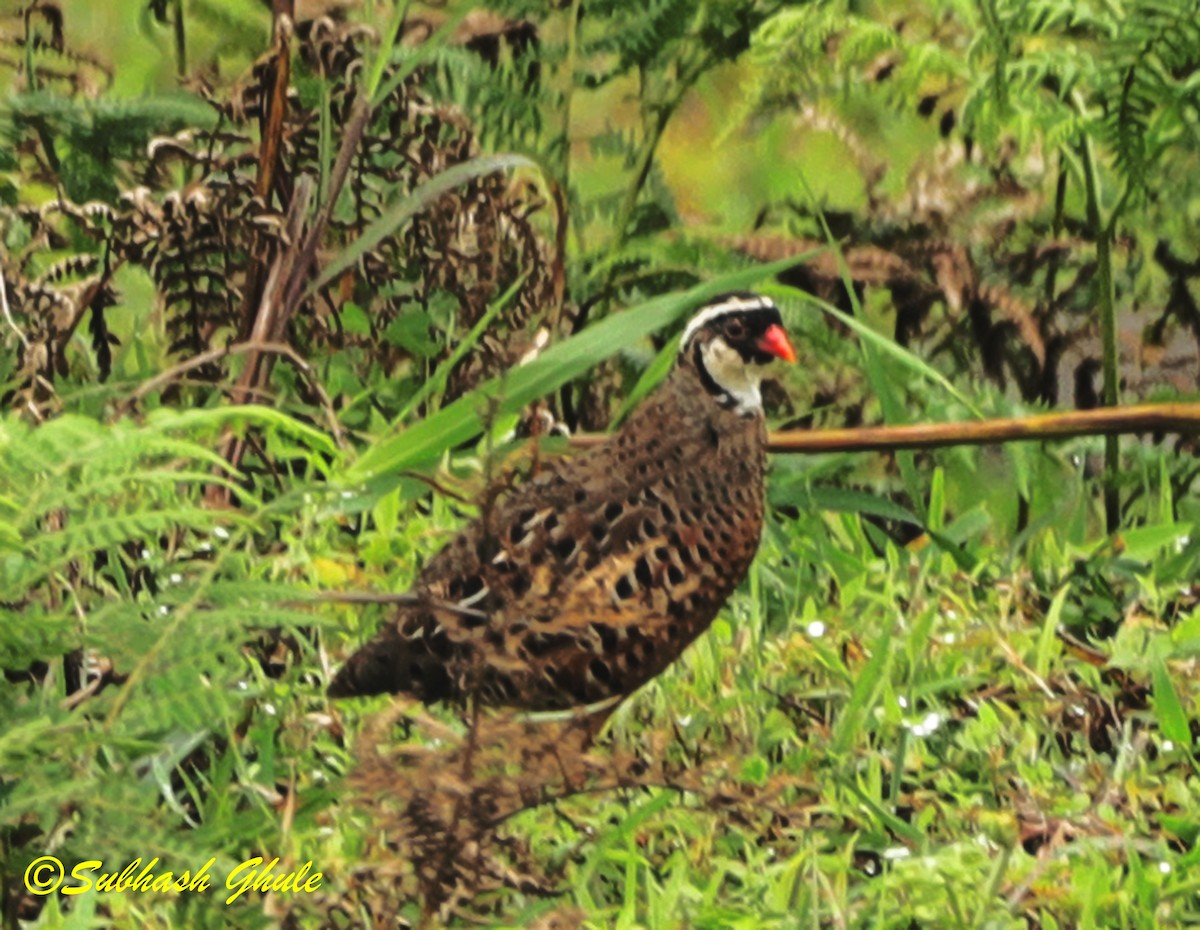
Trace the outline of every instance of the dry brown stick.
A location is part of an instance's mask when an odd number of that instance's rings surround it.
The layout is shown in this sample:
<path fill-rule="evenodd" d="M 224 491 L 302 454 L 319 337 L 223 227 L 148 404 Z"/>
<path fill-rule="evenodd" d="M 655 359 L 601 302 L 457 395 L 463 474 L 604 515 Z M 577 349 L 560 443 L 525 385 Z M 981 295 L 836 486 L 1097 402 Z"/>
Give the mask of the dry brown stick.
<path fill-rule="evenodd" d="M 768 452 L 784 454 L 796 454 L 938 448 L 961 445 L 985 445 L 1016 441 L 1047 441 L 1089 435 L 1109 435 L 1158 431 L 1184 433 L 1200 432 L 1200 403 L 1152 404 L 974 421 L 818 430 L 792 430 L 769 433 Z M 580 434 L 570 438 L 573 445 L 588 447 L 602 443 L 608 437 L 602 434 Z"/>
<path fill-rule="evenodd" d="M 284 292 L 284 304 L 289 316 L 302 300 L 307 286 L 309 269 L 315 260 L 317 251 L 336 205 L 337 199 L 344 184 L 372 114 L 370 103 L 360 91 L 351 106 L 350 114 L 343 133 L 342 142 L 331 171 L 324 203 L 320 205 L 317 214 L 300 247 L 292 278 Z"/>
<path fill-rule="evenodd" d="M 295 186 L 294 196 L 285 221 L 284 236 L 280 244 L 281 250 L 270 267 L 252 328 L 249 342 L 256 344 L 279 341 L 285 329 L 279 318 L 286 324 L 286 314 L 283 298 L 295 266 L 306 215 L 314 186 L 311 177 L 302 176 Z M 249 387 L 261 386 L 264 375 L 259 354 L 252 354 L 238 382 L 234 397 L 235 402 L 240 402 L 237 392 Z M 231 459 L 231 465 L 236 468 L 239 462 Z"/>
<path fill-rule="evenodd" d="M 1025 440 L 1045 441 L 1092 435 L 1112 435 L 1153 431 L 1200 432 L 1200 404 L 1179 403 L 1106 408 L 1045 414 L 1023 417 L 949 423 L 918 424 L 903 426 L 811 431 L 789 431 L 773 433 L 769 438 L 768 450 L 778 453 L 809 453 L 833 451 L 877 451 L 937 448 L 958 445 L 982 445 Z"/>

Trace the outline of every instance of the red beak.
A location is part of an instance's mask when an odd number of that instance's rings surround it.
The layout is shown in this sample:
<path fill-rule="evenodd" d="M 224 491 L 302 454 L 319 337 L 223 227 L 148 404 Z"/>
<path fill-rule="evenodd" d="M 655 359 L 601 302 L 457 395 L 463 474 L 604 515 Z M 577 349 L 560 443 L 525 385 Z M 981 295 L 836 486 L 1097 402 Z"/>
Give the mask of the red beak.
<path fill-rule="evenodd" d="M 796 362 L 796 353 L 784 329 L 779 324 L 771 324 L 757 344 L 758 349 L 791 363 Z"/>

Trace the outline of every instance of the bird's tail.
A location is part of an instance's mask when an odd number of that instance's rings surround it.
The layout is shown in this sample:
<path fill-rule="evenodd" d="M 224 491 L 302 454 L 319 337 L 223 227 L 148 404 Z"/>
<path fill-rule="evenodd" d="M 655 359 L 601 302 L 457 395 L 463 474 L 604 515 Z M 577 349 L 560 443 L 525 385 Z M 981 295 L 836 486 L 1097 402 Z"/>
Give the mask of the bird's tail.
<path fill-rule="evenodd" d="M 401 641 L 393 625 L 389 624 L 384 630 L 350 656 L 336 674 L 326 692 L 330 698 L 361 697 L 407 690 L 408 681 L 402 680 Z"/>

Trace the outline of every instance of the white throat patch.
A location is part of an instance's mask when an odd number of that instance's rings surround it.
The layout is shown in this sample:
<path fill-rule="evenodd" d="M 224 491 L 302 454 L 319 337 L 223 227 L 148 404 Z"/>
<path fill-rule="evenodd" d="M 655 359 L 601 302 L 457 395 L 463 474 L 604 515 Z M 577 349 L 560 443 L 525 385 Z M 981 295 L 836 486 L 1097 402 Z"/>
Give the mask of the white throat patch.
<path fill-rule="evenodd" d="M 719 388 L 732 398 L 737 412 L 744 415 L 756 413 L 763 409 L 760 389 L 761 377 L 759 366 L 747 363 L 738 351 L 729 346 L 719 335 L 701 349 L 702 362 L 708 374 Z"/>

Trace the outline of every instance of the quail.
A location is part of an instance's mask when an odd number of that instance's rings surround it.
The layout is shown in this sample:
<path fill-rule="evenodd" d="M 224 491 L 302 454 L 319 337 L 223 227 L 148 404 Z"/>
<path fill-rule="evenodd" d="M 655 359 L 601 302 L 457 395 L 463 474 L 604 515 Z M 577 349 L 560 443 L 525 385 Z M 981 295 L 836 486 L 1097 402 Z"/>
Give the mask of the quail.
<path fill-rule="evenodd" d="M 467 700 L 530 710 L 557 710 L 622 698 L 657 675 L 706 629 L 746 573 L 760 541 L 764 509 L 765 429 L 759 385 L 765 366 L 777 359 L 796 360 L 777 307 L 764 296 L 738 292 L 717 297 L 688 321 L 672 372 L 603 445 L 554 460 L 479 516 L 428 563 L 415 582 L 414 599 L 344 663 L 328 689 L 332 698 L 403 692 L 426 702 Z"/>

